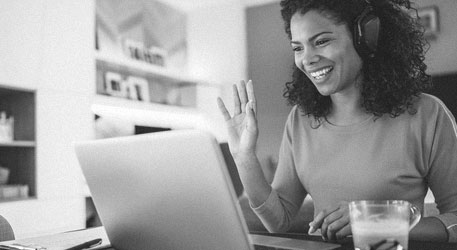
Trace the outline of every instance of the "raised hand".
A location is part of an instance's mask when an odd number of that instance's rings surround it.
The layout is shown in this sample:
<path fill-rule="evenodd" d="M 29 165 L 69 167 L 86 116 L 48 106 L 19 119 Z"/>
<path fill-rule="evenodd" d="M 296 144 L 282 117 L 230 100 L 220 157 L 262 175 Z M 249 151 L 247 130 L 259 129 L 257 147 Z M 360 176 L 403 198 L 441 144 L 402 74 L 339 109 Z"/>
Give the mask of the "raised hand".
<path fill-rule="evenodd" d="M 256 143 L 258 136 L 258 131 L 256 115 L 256 101 L 254 93 L 252 81 L 251 80 L 246 83 L 242 81 L 237 85 L 233 85 L 234 114 L 231 116 L 221 98 L 218 98 L 218 106 L 225 120 L 228 131 L 230 151 L 235 158 L 240 153 L 255 154 Z"/>

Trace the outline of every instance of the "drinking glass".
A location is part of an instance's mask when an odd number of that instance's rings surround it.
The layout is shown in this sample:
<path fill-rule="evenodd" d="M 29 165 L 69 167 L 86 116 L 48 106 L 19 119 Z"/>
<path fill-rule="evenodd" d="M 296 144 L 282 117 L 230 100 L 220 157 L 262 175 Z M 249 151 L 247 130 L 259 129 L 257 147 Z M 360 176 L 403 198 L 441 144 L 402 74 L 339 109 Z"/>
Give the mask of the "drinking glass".
<path fill-rule="evenodd" d="M 396 242 L 400 244 L 393 249 L 408 249 L 408 243 L 409 231 L 420 221 L 421 214 L 418 208 L 407 201 L 399 200 L 362 200 L 360 201 L 353 201 L 349 203 L 350 224 L 353 236 L 354 246 L 355 250 L 368 250 L 375 249 L 380 242 Z"/>

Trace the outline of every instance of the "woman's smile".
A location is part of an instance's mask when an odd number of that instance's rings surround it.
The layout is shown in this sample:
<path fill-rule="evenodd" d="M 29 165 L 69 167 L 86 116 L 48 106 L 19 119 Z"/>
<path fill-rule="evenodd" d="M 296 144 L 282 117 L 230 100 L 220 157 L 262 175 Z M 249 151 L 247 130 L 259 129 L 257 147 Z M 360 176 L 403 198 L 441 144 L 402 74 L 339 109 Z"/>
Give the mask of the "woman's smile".
<path fill-rule="evenodd" d="M 316 80 L 320 80 L 328 76 L 333 69 L 333 67 L 329 66 L 331 67 L 326 67 L 322 69 L 308 73 Z"/>

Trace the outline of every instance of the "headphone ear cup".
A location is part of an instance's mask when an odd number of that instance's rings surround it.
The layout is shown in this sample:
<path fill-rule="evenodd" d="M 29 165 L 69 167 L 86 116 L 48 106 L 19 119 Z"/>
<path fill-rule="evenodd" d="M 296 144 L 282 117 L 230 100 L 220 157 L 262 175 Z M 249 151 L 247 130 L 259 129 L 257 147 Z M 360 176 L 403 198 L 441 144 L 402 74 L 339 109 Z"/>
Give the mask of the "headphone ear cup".
<path fill-rule="evenodd" d="M 374 14 L 372 9 L 369 5 L 355 20 L 354 33 L 354 45 L 359 55 L 363 56 L 374 57 L 376 51 L 377 51 L 379 35 L 381 26 L 379 17 Z"/>

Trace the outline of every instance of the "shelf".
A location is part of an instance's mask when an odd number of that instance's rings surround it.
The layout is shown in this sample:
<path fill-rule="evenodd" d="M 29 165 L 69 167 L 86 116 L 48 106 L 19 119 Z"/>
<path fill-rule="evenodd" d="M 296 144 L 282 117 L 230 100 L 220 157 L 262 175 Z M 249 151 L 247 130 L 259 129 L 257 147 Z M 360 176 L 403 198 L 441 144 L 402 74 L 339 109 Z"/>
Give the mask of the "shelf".
<path fill-rule="evenodd" d="M 168 105 L 144 102 L 125 99 L 101 95 L 96 95 L 92 105 L 92 111 L 96 114 L 100 116 L 116 117 L 122 119 L 133 122 L 138 125 L 165 127 L 170 127 L 175 129 L 190 128 L 200 127 L 206 121 L 201 112 L 194 108 L 183 107 Z"/>
<path fill-rule="evenodd" d="M 8 116 L 14 117 L 13 134 L 14 141 L 0 141 L 0 166 L 9 170 L 8 184 L 13 185 L 28 185 L 28 190 L 27 195 L 21 194 L 19 196 L 15 194 L 7 194 L 6 196 L 15 198 L 1 198 L 0 202 L 7 202 L 23 200 L 27 200 L 36 196 L 36 159 L 35 155 L 36 151 L 35 132 L 35 91 L 8 87 L 4 86 L 0 86 L 0 110 L 6 112 Z M 5 196 L 4 192 L 1 196 Z"/>
<path fill-rule="evenodd" d="M 93 104 L 95 104 L 114 107 L 114 108 L 118 108 L 132 110 L 139 110 L 160 112 L 181 113 L 196 113 L 198 112 L 196 108 L 185 107 L 170 105 L 156 103 L 131 100 L 125 98 L 108 96 L 106 95 L 101 95 L 97 94 L 94 99 Z"/>
<path fill-rule="evenodd" d="M 16 140 L 18 141 L 4 142 L 0 142 L 0 147 L 35 147 L 36 145 L 37 144 L 33 141 L 22 141 Z"/>
<path fill-rule="evenodd" d="M 23 201 L 35 200 L 38 198 L 35 196 L 28 196 L 30 197 L 18 198 L 0 198 L 0 203 L 12 202 Z"/>
<path fill-rule="evenodd" d="M 95 55 L 97 66 L 97 68 L 102 69 L 106 71 L 114 71 L 127 74 L 132 74 L 138 76 L 142 76 L 148 78 L 154 78 L 162 80 L 171 84 L 186 85 L 193 85 L 191 84 L 200 85 L 211 85 L 208 81 L 189 76 L 179 71 L 168 69 L 164 67 L 153 65 L 145 62 L 133 60 L 123 56 L 118 56 L 96 51 Z"/>

